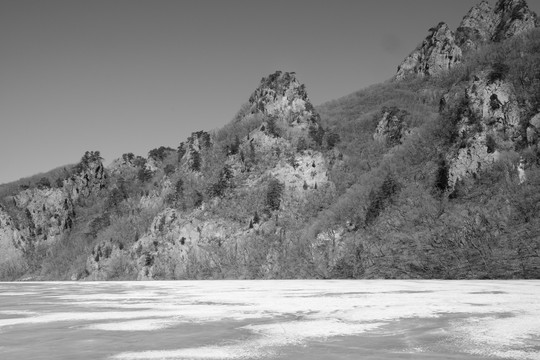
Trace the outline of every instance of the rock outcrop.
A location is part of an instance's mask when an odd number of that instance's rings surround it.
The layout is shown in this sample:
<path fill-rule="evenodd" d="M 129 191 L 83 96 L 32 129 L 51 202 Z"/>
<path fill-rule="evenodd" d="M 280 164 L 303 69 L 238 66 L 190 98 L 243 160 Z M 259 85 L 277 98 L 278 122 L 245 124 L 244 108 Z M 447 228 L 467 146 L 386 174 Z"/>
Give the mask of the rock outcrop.
<path fill-rule="evenodd" d="M 284 124 L 300 126 L 307 129 L 309 125 L 317 124 L 318 118 L 319 117 L 309 99 L 304 85 L 299 83 L 294 72 L 284 72 L 278 71 L 262 79 L 259 86 L 250 97 L 249 102 L 252 114 L 258 112 L 280 119 Z"/>
<path fill-rule="evenodd" d="M 40 243 L 52 243 L 73 226 L 75 219 L 74 204 L 79 198 L 88 196 L 105 186 L 106 174 L 101 160 L 96 157 L 91 161 L 81 162 L 77 168 L 78 172 L 62 182 L 60 187 L 40 186 L 23 190 L 8 197 L 13 205 L 8 210 L 0 208 L 0 247 L 14 249 L 18 255 L 30 250 Z"/>
<path fill-rule="evenodd" d="M 218 219 L 212 219 L 202 220 L 193 214 L 185 217 L 176 209 L 166 208 L 155 217 L 148 231 L 129 248 L 124 248 L 105 240 L 96 245 L 87 261 L 86 270 L 90 275 L 87 279 L 98 280 L 105 280 L 109 274 L 112 264 L 120 258 L 129 258 L 131 263 L 135 264 L 138 280 L 149 280 L 161 278 L 186 278 L 188 269 L 189 261 L 194 262 L 213 261 L 207 256 L 209 247 L 219 247 L 226 251 L 234 242 L 236 246 L 242 235 L 242 229 L 229 222 Z"/>
<path fill-rule="evenodd" d="M 527 142 L 530 147 L 535 147 L 535 149 L 538 145 L 538 142 L 540 138 L 540 113 L 538 113 L 530 119 L 526 132 Z"/>
<path fill-rule="evenodd" d="M 6 253 L 21 249 L 23 244 L 23 237 L 20 232 L 15 223 L 11 217 L 4 209 L 0 204 L 0 249 L 2 253 L 2 258 L 5 259 L 6 257 Z"/>
<path fill-rule="evenodd" d="M 403 111 L 395 107 L 384 107 L 381 112 L 381 119 L 378 124 L 375 132 L 373 136 L 374 140 L 389 146 L 394 146 L 399 144 L 402 142 L 402 138 L 408 134 L 409 132 L 407 125 L 404 118 L 408 115 L 406 111 Z"/>
<path fill-rule="evenodd" d="M 499 0 L 493 9 L 487 1 L 483 1 L 472 8 L 464 17 L 454 34 L 445 23 L 441 22 L 437 27 L 430 29 L 430 34 L 399 66 L 396 76 L 396 80 L 401 80 L 411 74 L 420 76 L 435 75 L 451 68 L 461 62 L 463 52 L 476 49 L 483 44 L 504 40 L 539 26 L 540 22 L 536 14 L 529 9 L 525 0 Z"/>
<path fill-rule="evenodd" d="M 453 188 L 457 181 L 474 175 L 491 165 L 498 158 L 500 151 L 513 150 L 515 142 L 522 136 L 519 124 L 519 110 L 514 90 L 511 84 L 499 79 L 490 82 L 489 72 L 484 71 L 474 76 L 466 89 L 465 99 L 458 124 L 459 148 L 456 155 L 449 159 L 449 188 Z"/>
<path fill-rule="evenodd" d="M 500 0 L 493 9 L 485 0 L 473 7 L 461 22 L 456 32 L 457 43 L 464 50 L 473 50 L 484 44 L 494 41 L 501 41 L 534 28 L 538 25 L 538 19 L 536 14 L 530 10 L 524 0 Z"/>
<path fill-rule="evenodd" d="M 457 43 L 463 50 L 476 49 L 478 46 L 491 41 L 499 23 L 499 19 L 494 10 L 487 1 L 482 1 L 480 4 L 476 5 L 465 15 L 456 31 L 456 39 Z"/>
<path fill-rule="evenodd" d="M 62 188 L 50 188 L 42 189 L 36 188 L 22 191 L 13 198 L 17 207 L 24 210 L 28 218 L 30 233 L 33 242 L 49 241 L 53 241 L 66 230 L 72 228 L 74 217 L 74 211 L 72 199 L 70 198 L 69 193 Z"/>
<path fill-rule="evenodd" d="M 72 200 L 75 201 L 81 197 L 88 197 L 91 193 L 95 193 L 106 186 L 106 181 L 107 177 L 104 165 L 101 161 L 96 159 L 88 162 L 81 165 L 79 171 L 64 182 L 64 189 L 68 192 Z"/>
<path fill-rule="evenodd" d="M 401 64 L 398 68 L 396 79 L 400 80 L 412 74 L 420 76 L 435 75 L 443 71 L 448 70 L 457 64 L 461 62 L 462 54 L 462 50 L 456 43 L 454 35 L 446 23 L 441 22 L 434 28 L 430 29 L 430 33 L 426 38 Z"/>
<path fill-rule="evenodd" d="M 498 21 L 497 27 L 494 34 L 492 36 L 492 41 L 501 41 L 539 26 L 539 21 L 537 15 L 529 9 L 525 0 L 499 0 L 494 11 Z"/>

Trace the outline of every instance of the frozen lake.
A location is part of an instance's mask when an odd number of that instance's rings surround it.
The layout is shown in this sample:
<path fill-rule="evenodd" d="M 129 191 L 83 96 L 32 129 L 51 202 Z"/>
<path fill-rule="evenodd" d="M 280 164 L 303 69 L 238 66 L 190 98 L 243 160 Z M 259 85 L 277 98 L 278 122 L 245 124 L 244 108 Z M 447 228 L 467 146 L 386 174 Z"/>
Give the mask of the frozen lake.
<path fill-rule="evenodd" d="M 311 281 L 189 281 L 167 282 L 86 282 L 0 283 L 0 359 L 237 359 L 540 359 L 540 281 L 365 281 L 361 280 Z"/>

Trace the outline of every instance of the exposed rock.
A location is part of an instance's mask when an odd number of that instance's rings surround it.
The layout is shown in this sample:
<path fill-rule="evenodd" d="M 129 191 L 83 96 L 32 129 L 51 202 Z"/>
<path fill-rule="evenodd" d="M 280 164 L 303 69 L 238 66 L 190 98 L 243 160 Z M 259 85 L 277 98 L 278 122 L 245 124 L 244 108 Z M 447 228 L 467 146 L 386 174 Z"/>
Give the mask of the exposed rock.
<path fill-rule="evenodd" d="M 493 41 L 501 41 L 534 28 L 538 25 L 538 19 L 535 13 L 530 10 L 524 0 L 499 0 L 494 9 L 485 0 L 473 7 L 463 19 L 456 32 L 456 37 L 458 45 L 464 50 L 475 49 L 481 45 Z"/>
<path fill-rule="evenodd" d="M 23 246 L 24 239 L 21 233 L 17 228 L 16 224 L 8 213 L 4 209 L 0 204 L 0 253 L 2 254 L 0 257 L 0 264 L 5 261 L 9 261 L 11 258 L 20 256 L 22 254 L 21 250 Z"/>
<path fill-rule="evenodd" d="M 535 146 L 538 144 L 538 140 L 540 135 L 540 113 L 539 113 L 533 117 L 529 122 L 526 132 L 528 146 Z"/>
<path fill-rule="evenodd" d="M 260 112 L 270 116 L 276 117 L 286 124 L 299 126 L 306 129 L 309 125 L 317 123 L 318 115 L 315 111 L 309 99 L 304 85 L 299 83 L 294 72 L 284 72 L 278 71 L 263 79 L 259 86 L 250 97 L 249 101 L 252 112 Z"/>
<path fill-rule="evenodd" d="M 374 140 L 385 144 L 389 146 L 394 146 L 401 143 L 403 137 L 409 133 L 405 119 L 405 118 L 408 113 L 395 107 L 388 108 L 384 107 L 381 112 L 381 119 L 378 124 L 375 132 L 373 136 Z"/>
<path fill-rule="evenodd" d="M 498 22 L 496 30 L 492 37 L 492 41 L 501 41 L 524 32 L 532 29 L 538 26 L 538 19 L 536 14 L 529 9 L 525 0 L 499 0 L 495 8 L 495 14 L 498 18 Z"/>
<path fill-rule="evenodd" d="M 449 187 L 453 188 L 457 180 L 476 175 L 481 170 L 490 166 L 499 157 L 499 151 L 513 149 L 515 141 L 520 138 L 519 115 L 519 110 L 514 90 L 511 84 L 501 80 L 489 81 L 488 72 L 484 71 L 475 76 L 466 89 L 466 103 L 462 105 L 467 107 L 461 111 L 461 118 L 458 123 L 459 142 L 460 146 L 456 155 L 449 160 L 450 165 L 449 172 Z"/>
<path fill-rule="evenodd" d="M 21 209 L 25 209 L 26 214 L 30 217 L 33 239 L 34 242 L 44 241 L 46 240 L 53 241 L 67 229 L 71 228 L 74 216 L 73 203 L 68 193 L 62 188 L 51 189 L 53 188 L 43 189 L 36 188 L 24 190 L 14 197 L 15 204 Z"/>
<path fill-rule="evenodd" d="M 470 109 L 475 115 L 480 117 L 486 125 L 499 134 L 501 138 L 507 138 L 514 142 L 519 134 L 519 124 L 520 118 L 519 113 L 519 109 L 513 87 L 511 83 L 501 80 L 489 81 L 487 72 L 483 72 L 474 77 L 467 91 L 466 95 L 469 100 Z"/>
<path fill-rule="evenodd" d="M 275 168 L 271 169 L 268 173 L 285 185 L 285 192 L 286 196 L 290 196 L 303 197 L 307 192 L 305 191 L 314 189 L 329 182 L 328 173 L 328 166 L 325 158 L 321 152 L 308 150 L 296 155 L 293 159 L 281 161 Z"/>
<path fill-rule="evenodd" d="M 92 193 L 94 193 L 105 187 L 107 175 L 106 176 L 105 168 L 101 161 L 91 161 L 83 167 L 79 173 L 73 176 L 64 182 L 64 187 L 70 194 L 71 199 L 75 201 L 80 197 L 87 197 Z"/>
<path fill-rule="evenodd" d="M 25 251 L 40 243 L 54 241 L 72 227 L 75 218 L 74 209 L 74 203 L 78 198 L 87 196 L 105 186 L 106 175 L 101 161 L 96 160 L 81 162 L 78 167 L 80 171 L 63 182 L 63 186 L 58 188 L 40 187 L 26 189 L 12 196 L 13 208 L 9 208 L 9 212 L 2 208 L 0 212 L 0 247 L 10 247 L 10 251 L 6 250 L 6 254 L 15 251 L 15 256 L 20 256 Z M 87 160 L 91 158 L 91 153 L 85 155 Z"/>
<path fill-rule="evenodd" d="M 435 75 L 451 68 L 461 62 L 462 54 L 461 48 L 456 44 L 453 32 L 449 28 L 443 21 L 434 28 L 430 29 L 430 33 L 426 38 L 401 64 L 398 68 L 396 79 L 400 80 L 411 74 L 415 74 L 420 76 L 431 75 Z"/>
<path fill-rule="evenodd" d="M 472 7 L 468 14 L 464 17 L 456 31 L 456 42 L 463 50 L 476 49 L 480 45 L 491 41 L 500 20 L 493 9 L 486 0 L 481 2 L 481 3 Z"/>
<path fill-rule="evenodd" d="M 455 36 L 445 23 L 441 23 L 435 28 L 430 29 L 430 35 L 400 64 L 395 79 L 400 80 L 411 74 L 422 76 L 429 75 L 434 75 L 451 68 L 462 61 L 462 51 L 474 50 L 485 43 L 501 41 L 530 30 L 540 25 L 537 15 L 529 9 L 525 0 L 499 0 L 493 9 L 487 1 L 483 1 L 474 7 L 465 15 L 457 29 Z"/>

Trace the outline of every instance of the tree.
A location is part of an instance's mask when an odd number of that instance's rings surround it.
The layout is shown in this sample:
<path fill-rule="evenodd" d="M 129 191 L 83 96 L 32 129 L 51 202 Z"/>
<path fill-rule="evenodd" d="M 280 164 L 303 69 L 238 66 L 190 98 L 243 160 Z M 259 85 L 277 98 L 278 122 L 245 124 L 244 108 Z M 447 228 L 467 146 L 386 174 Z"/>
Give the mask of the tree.
<path fill-rule="evenodd" d="M 323 128 L 317 124 L 313 125 L 313 124 L 308 128 L 308 133 L 310 137 L 317 146 L 321 146 L 323 142 L 324 135 L 325 133 Z"/>
<path fill-rule="evenodd" d="M 229 165 L 225 165 L 221 171 L 219 175 L 217 183 L 211 185 L 207 190 L 209 197 L 222 197 L 225 191 L 230 185 L 230 180 L 233 176 Z"/>
<path fill-rule="evenodd" d="M 274 178 L 269 181 L 266 194 L 266 205 L 271 211 L 279 209 L 284 188 L 284 184 L 283 184 L 276 179 Z"/>
<path fill-rule="evenodd" d="M 176 169 L 174 165 L 170 164 L 167 164 L 164 169 L 165 174 L 168 176 L 169 176 L 174 173 Z"/>
<path fill-rule="evenodd" d="M 333 132 L 327 131 L 326 141 L 328 149 L 332 149 L 340 142 L 340 138 L 339 134 Z"/>
<path fill-rule="evenodd" d="M 50 181 L 47 177 L 44 177 L 40 178 L 36 185 L 40 189 L 50 188 L 51 186 Z"/>
<path fill-rule="evenodd" d="M 230 155 L 234 155 L 238 153 L 240 146 L 240 140 L 237 134 L 235 137 L 234 142 L 230 145 L 229 150 Z"/>
<path fill-rule="evenodd" d="M 297 152 L 301 152 L 302 151 L 307 150 L 307 145 L 306 141 L 304 137 L 300 137 L 298 140 L 297 145 Z"/>
<path fill-rule="evenodd" d="M 279 129 L 278 129 L 276 121 L 277 120 L 275 116 L 269 116 L 267 119 L 266 124 L 267 122 L 266 131 L 268 134 L 269 135 L 273 137 L 279 137 L 280 135 Z"/>
<path fill-rule="evenodd" d="M 153 174 L 151 170 L 144 166 L 140 168 L 137 174 L 137 178 L 143 183 L 148 181 L 152 178 Z"/>
<path fill-rule="evenodd" d="M 150 150 L 148 154 L 148 157 L 153 159 L 156 161 L 163 161 L 167 156 L 168 152 L 171 152 L 175 150 L 173 148 L 167 147 L 161 146 L 161 147 L 154 149 Z"/>
<path fill-rule="evenodd" d="M 98 162 L 100 163 L 104 160 L 101 156 L 99 151 L 86 151 L 85 153 L 78 164 L 73 168 L 76 173 L 80 173 L 87 170 L 89 167 L 91 163 L 95 163 Z"/>
<path fill-rule="evenodd" d="M 201 157 L 199 152 L 193 149 L 192 149 L 190 153 L 191 157 L 190 169 L 193 171 L 197 171 L 197 172 L 201 170 Z"/>
<path fill-rule="evenodd" d="M 436 189 L 437 189 L 442 192 L 446 191 L 448 189 L 449 173 L 449 167 L 446 160 L 442 154 L 439 160 L 438 168 L 436 176 L 435 185 Z"/>
<path fill-rule="evenodd" d="M 133 153 L 126 153 L 122 155 L 122 160 L 123 158 L 124 163 L 128 164 L 132 162 L 133 161 L 135 157 Z"/>
<path fill-rule="evenodd" d="M 365 220 L 366 225 L 371 225 L 380 214 L 388 205 L 394 196 L 399 190 L 399 184 L 395 180 L 391 174 L 387 174 L 381 186 L 377 189 L 372 189 L 369 195 L 369 203 L 368 207 L 366 211 Z"/>

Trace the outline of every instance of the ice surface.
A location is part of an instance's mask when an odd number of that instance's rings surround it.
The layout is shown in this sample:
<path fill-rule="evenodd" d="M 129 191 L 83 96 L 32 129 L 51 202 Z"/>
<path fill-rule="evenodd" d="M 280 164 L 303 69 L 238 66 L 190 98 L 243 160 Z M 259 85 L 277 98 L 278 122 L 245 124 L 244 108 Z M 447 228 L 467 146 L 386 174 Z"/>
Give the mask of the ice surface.
<path fill-rule="evenodd" d="M 173 336 L 175 327 L 184 324 L 220 324 L 226 322 L 242 335 L 222 343 L 215 339 L 196 345 L 171 345 L 168 350 L 149 348 L 139 351 L 118 348 L 112 359 L 251 359 L 275 357 L 283 347 L 304 345 L 312 341 L 321 341 L 342 336 L 362 336 L 369 334 L 400 336 L 392 325 L 410 319 L 439 319 L 454 316 L 445 325 L 443 333 L 447 349 L 491 358 L 540 360 L 538 341 L 540 337 L 540 281 L 339 281 L 211 281 L 84 283 L 55 284 L 56 290 L 49 289 L 41 301 L 47 308 L 17 306 L 2 306 L 2 291 L 6 287 L 7 299 L 18 296 L 14 286 L 0 284 L 0 314 L 16 316 L 0 320 L 0 330 L 5 333 L 16 327 L 43 325 L 66 322 L 82 331 L 130 333 L 137 332 L 159 333 L 166 330 Z M 415 344 L 402 351 L 407 354 L 427 351 L 423 344 Z M 20 294 L 29 289 L 22 287 Z M 50 311 L 52 305 L 57 311 Z"/>

